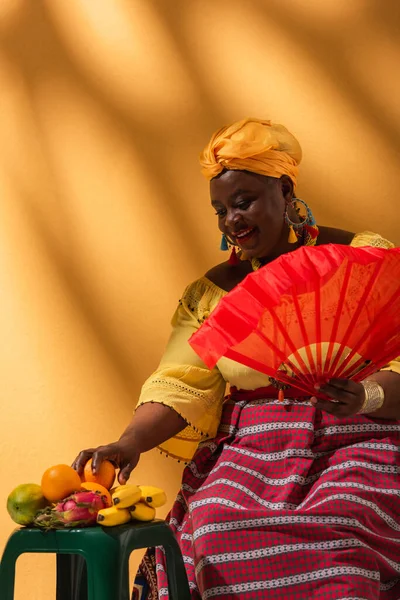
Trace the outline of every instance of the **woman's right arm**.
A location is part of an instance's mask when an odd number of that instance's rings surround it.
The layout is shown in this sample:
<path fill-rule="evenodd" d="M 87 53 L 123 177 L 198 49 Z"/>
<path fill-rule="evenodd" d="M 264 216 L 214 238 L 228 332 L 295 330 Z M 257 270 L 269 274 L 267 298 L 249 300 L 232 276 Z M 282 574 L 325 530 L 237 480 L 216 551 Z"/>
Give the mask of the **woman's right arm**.
<path fill-rule="evenodd" d="M 187 425 L 186 421 L 173 409 L 160 403 L 147 403 L 139 406 L 134 415 L 131 422 L 121 436 L 118 441 L 96 448 L 82 450 L 74 461 L 73 466 L 81 476 L 87 461 L 92 457 L 92 467 L 94 474 L 98 470 L 102 461 L 107 459 L 115 462 L 120 470 L 118 477 L 119 484 L 125 484 L 132 471 L 136 467 L 141 453 L 152 449 L 174 436 L 184 429 Z"/>
<path fill-rule="evenodd" d="M 171 455 L 189 462 L 199 442 L 208 437 L 214 437 L 217 431 L 226 386 L 226 382 L 217 367 L 210 371 L 187 342 L 222 296 L 221 291 L 205 277 L 187 287 L 172 320 L 172 332 L 159 366 L 143 385 L 134 417 L 118 441 L 104 446 L 82 450 L 72 465 L 81 474 L 87 461 L 91 458 L 94 471 L 98 470 L 102 461 L 108 459 L 116 463 L 120 470 L 118 478 L 120 483 L 125 483 L 138 462 L 141 453 L 171 441 L 168 451 L 172 450 Z M 184 434 L 177 439 L 177 448 L 173 448 L 174 438 L 188 426 L 188 435 Z"/>

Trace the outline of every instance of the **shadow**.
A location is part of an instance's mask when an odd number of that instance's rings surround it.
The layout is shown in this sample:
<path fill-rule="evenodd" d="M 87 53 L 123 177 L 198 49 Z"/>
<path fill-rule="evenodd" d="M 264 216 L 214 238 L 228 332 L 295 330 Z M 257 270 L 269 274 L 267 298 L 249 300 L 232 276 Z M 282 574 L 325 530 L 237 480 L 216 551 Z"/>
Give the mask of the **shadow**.
<path fill-rule="evenodd" d="M 188 191 L 171 179 L 168 167 L 168 152 L 157 152 L 157 163 L 154 169 L 154 149 L 160 146 L 160 135 L 156 123 L 139 121 L 114 103 L 94 79 L 90 79 L 70 54 L 59 36 L 51 15 L 42 2 L 26 3 L 18 17 L 13 19 L 13 27 L 2 33 L 2 52 L 23 79 L 25 92 L 35 119 L 38 135 L 52 189 L 61 190 L 62 186 L 52 152 L 46 141 L 46 135 L 37 105 L 37 91 L 43 81 L 50 82 L 60 77 L 73 84 L 92 98 L 110 121 L 114 129 L 127 139 L 131 148 L 139 151 L 135 153 L 135 160 L 141 159 L 141 167 L 146 177 L 154 183 L 159 197 L 158 208 L 160 221 L 165 222 L 173 230 L 176 239 L 180 239 L 187 252 L 187 258 L 201 272 L 204 242 L 199 233 L 191 201 L 187 201 Z M 140 364 L 141 356 L 133 353 L 128 357 L 123 351 L 114 332 L 107 325 L 107 316 L 93 299 L 86 282 L 86 274 L 80 264 L 80 256 L 75 251 L 76 246 L 74 218 L 63 195 L 57 195 L 57 209 L 63 220 L 63 243 L 55 237 L 49 225 L 31 201 L 31 193 L 24 186 L 19 176 L 10 172 L 15 187 L 24 201 L 24 210 L 60 277 L 73 302 L 77 306 L 96 339 L 111 358 L 119 373 L 121 379 L 131 392 L 135 386 L 134 364 Z M 209 117 L 213 112 L 213 102 L 199 79 L 194 73 L 187 58 L 188 49 L 187 44 L 179 50 L 185 69 L 189 71 L 207 110 L 200 118 L 205 124 L 205 130 L 210 128 L 211 123 L 220 119 L 219 115 Z M 185 227 L 181 227 L 179 216 L 185 217 Z M 187 150 L 189 144 L 187 134 L 183 146 Z M 63 251 L 63 246 L 69 247 L 68 255 Z M 179 143 L 179 139 L 172 139 L 171 143 Z M 177 29 L 169 34 L 174 38 Z M 171 22 L 166 22 L 164 27 L 169 27 Z"/>
<path fill-rule="evenodd" d="M 318 27 L 317 21 L 296 14 L 295 6 L 289 11 L 277 0 L 270 0 L 266 3 L 261 0 L 253 0 L 252 7 L 257 13 L 257 17 L 270 26 L 271 23 L 293 42 L 297 43 L 301 50 L 308 55 L 310 63 L 318 65 L 325 76 L 329 77 L 334 85 L 342 90 L 347 102 L 377 133 L 394 152 L 400 153 L 400 125 L 393 122 L 382 109 L 362 88 L 357 81 L 357 75 L 346 60 L 346 56 L 342 51 L 342 44 L 340 33 L 336 28 Z M 395 3 L 388 3 L 384 5 L 378 0 L 372 0 L 369 4 L 369 13 L 373 20 L 381 10 L 380 20 L 381 26 L 386 27 L 389 20 L 397 24 L 397 41 L 400 22 L 399 18 L 392 19 L 391 9 Z"/>
<path fill-rule="evenodd" d="M 77 554 L 56 554 L 56 600 L 88 600 L 88 592 L 87 569 L 86 561 L 84 557 Z"/>
<path fill-rule="evenodd" d="M 171 43 L 179 56 L 180 64 L 196 90 L 198 105 L 175 134 L 173 124 L 167 123 L 167 114 L 160 134 L 160 125 L 149 118 L 144 121 L 136 117 L 133 111 L 115 102 L 115 98 L 96 79 L 95 74 L 90 75 L 70 51 L 49 8 L 42 0 L 32 3 L 25 0 L 18 15 L 14 15 L 11 26 L 6 30 L 0 28 L 2 50 L 5 56 L 21 76 L 36 124 L 52 188 L 58 191 L 62 186 L 52 152 L 46 141 L 46 132 L 39 113 L 37 91 L 41 84 L 60 78 L 73 85 L 93 100 L 119 134 L 128 140 L 135 162 L 139 161 L 145 177 L 154 183 L 158 201 L 159 220 L 169 226 L 187 253 L 185 259 L 200 273 L 204 264 L 203 258 L 205 242 L 197 219 L 204 214 L 193 207 L 185 176 L 182 180 L 171 177 L 168 147 L 172 145 L 197 156 L 213 129 L 225 120 L 209 86 L 200 71 L 197 58 L 191 46 L 185 23 L 185 3 L 179 3 L 179 9 L 172 10 L 168 3 L 149 0 L 148 4 L 159 19 Z M 288 11 L 276 0 L 252 0 L 251 7 L 260 21 L 275 27 L 296 42 L 308 56 L 309 60 L 327 73 L 334 84 L 342 88 L 347 100 L 379 133 L 394 152 L 400 152 L 400 135 L 397 127 L 387 117 L 374 100 L 364 93 L 354 73 L 341 54 L 341 39 L 336 30 L 327 28 L 317 29 L 314 22 L 296 14 L 295 9 Z M 15 185 L 24 201 L 27 214 L 70 295 L 96 338 L 116 365 L 121 377 L 128 386 L 134 385 L 133 357 L 140 364 L 140 356 L 127 357 L 112 329 L 107 326 L 107 315 L 94 301 L 86 282 L 86 274 L 80 264 L 80 256 L 74 252 L 76 243 L 74 216 L 68 208 L 67 200 L 60 194 L 57 199 L 64 226 L 64 238 L 70 250 L 68 256 L 46 221 L 36 210 L 29 192 L 23 189 L 17 175 L 12 174 Z M 394 37 L 397 32 L 395 24 L 399 9 L 373 1 L 368 4 L 370 18 Z M 200 179 L 195 179 L 198 168 L 196 163 L 190 172 L 195 186 Z M 197 121 L 194 136 L 188 133 L 195 117 Z M 201 131 L 205 139 L 200 143 Z M 132 201 L 132 214 L 135 207 Z"/>
<path fill-rule="evenodd" d="M 105 353 L 118 374 L 121 384 L 127 390 L 129 398 L 138 392 L 140 369 L 140 363 L 142 356 L 141 348 L 133 345 L 131 354 L 127 355 L 123 350 L 114 331 L 107 324 L 107 318 L 101 311 L 98 304 L 90 291 L 84 284 L 84 274 L 81 276 L 75 263 L 65 253 L 40 214 L 35 208 L 29 197 L 29 192 L 23 189 L 21 182 L 14 176 L 12 179 L 14 187 L 18 191 L 19 197 L 24 199 L 24 215 L 30 221 L 32 230 L 35 231 L 45 250 L 47 256 L 53 264 L 58 275 L 63 283 L 63 289 L 67 289 L 71 300 L 79 311 L 92 334 L 97 344 Z M 134 367 L 139 364 L 139 369 Z"/>
<path fill-rule="evenodd" d="M 18 23 L 7 35 L 3 35 L 3 48 L 6 55 L 13 65 L 17 66 L 24 79 L 28 96 L 32 105 L 32 110 L 37 113 L 36 108 L 35 91 L 42 80 L 56 78 L 61 74 L 64 79 L 79 86 L 80 90 L 95 100 L 96 104 L 107 117 L 116 131 L 129 140 L 130 145 L 136 149 L 135 161 L 141 160 L 141 168 L 147 178 L 151 180 L 160 199 L 158 206 L 161 220 L 175 230 L 176 239 L 180 238 L 190 257 L 190 261 L 200 269 L 203 263 L 199 258 L 203 252 L 203 241 L 199 236 L 190 202 L 187 201 L 188 191 L 178 182 L 172 181 L 169 170 L 168 142 L 182 148 L 187 152 L 190 148 L 189 124 L 180 130 L 181 140 L 175 131 L 173 138 L 168 140 L 165 151 L 155 152 L 165 140 L 165 136 L 160 136 L 160 127 L 150 120 L 143 121 L 135 118 L 133 112 L 116 105 L 111 95 L 107 95 L 94 77 L 90 78 L 78 62 L 69 52 L 57 31 L 57 27 L 47 7 L 41 2 L 27 5 Z M 210 124 L 220 120 L 220 115 L 209 116 L 217 112 L 209 95 L 206 95 L 205 87 L 197 76 L 195 81 L 199 95 L 204 101 L 207 109 L 197 118 L 207 132 L 203 143 L 207 142 Z M 182 209 L 192 217 L 185 220 L 185 228 L 181 227 L 176 216 Z M 195 77 L 187 59 L 184 64 L 190 78 Z M 182 59 L 185 54 L 186 48 L 181 48 L 180 53 Z M 202 147 L 196 149 L 196 160 Z M 196 162 L 194 172 L 200 172 Z M 51 155 L 47 154 L 47 159 L 51 162 Z M 155 153 L 158 159 L 155 165 Z M 47 59 L 52 56 L 51 62 Z"/>
<path fill-rule="evenodd" d="M 366 4 L 366 11 L 375 28 L 379 28 L 384 34 L 386 38 L 390 37 L 397 46 L 399 42 L 400 18 L 400 4 L 397 2 L 388 2 L 382 3 L 377 0 L 373 0 Z"/>
<path fill-rule="evenodd" d="M 197 581 L 199 588 L 205 591 L 210 590 L 210 582 L 212 582 L 212 588 L 222 588 L 218 595 L 222 595 L 230 600 L 240 600 L 244 597 L 242 593 L 238 594 L 233 592 L 232 589 L 228 589 L 221 591 L 225 588 L 239 584 L 244 580 L 246 580 L 246 564 L 244 561 L 240 568 L 241 570 L 239 578 L 233 574 L 233 568 L 232 571 L 232 581 L 228 584 L 221 573 L 222 569 L 217 569 L 213 564 L 209 563 L 203 568 L 197 576 Z M 196 557 L 196 565 L 205 557 L 201 554 Z M 248 595 L 248 590 L 243 592 L 247 598 Z"/>
<path fill-rule="evenodd" d="M 317 181 L 324 182 L 324 172 L 312 164 L 312 170 L 305 174 L 304 181 L 301 186 L 301 196 L 307 199 L 307 202 L 313 211 L 318 224 L 346 230 L 356 233 L 360 233 L 364 231 L 371 231 L 377 233 L 395 244 L 400 246 L 400 235 L 390 220 L 382 218 L 382 213 L 396 214 L 396 209 L 397 198 L 393 195 L 382 196 L 380 203 L 376 202 L 369 206 L 365 206 L 363 210 L 355 212 L 347 210 L 354 202 L 354 191 L 351 186 L 342 190 L 338 199 L 331 188 L 324 193 L 324 189 L 318 190 L 313 182 Z M 323 219 L 319 218 L 319 212 L 323 213 Z M 324 199 L 323 204 L 320 198 Z"/>

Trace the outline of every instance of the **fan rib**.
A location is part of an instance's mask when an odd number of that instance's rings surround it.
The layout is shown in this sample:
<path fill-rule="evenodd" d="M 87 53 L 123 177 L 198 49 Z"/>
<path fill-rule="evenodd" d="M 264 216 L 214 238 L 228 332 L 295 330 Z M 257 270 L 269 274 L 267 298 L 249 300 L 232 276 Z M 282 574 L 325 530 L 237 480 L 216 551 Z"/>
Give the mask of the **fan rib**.
<path fill-rule="evenodd" d="M 274 308 L 270 307 L 268 311 L 271 315 L 275 323 L 290 349 L 291 353 L 296 359 L 301 367 L 306 371 L 307 367 L 303 359 L 299 353 L 299 349 L 295 346 L 279 318 L 277 316 Z M 297 373 L 300 378 L 303 374 L 302 371 L 282 352 L 266 337 L 264 333 L 259 336 L 266 340 L 268 339 L 270 346 L 274 351 L 281 359 L 284 364 L 290 363 L 292 370 Z"/>
<path fill-rule="evenodd" d="M 308 370 L 308 374 L 312 374 L 315 370 L 315 364 L 313 355 L 310 348 L 310 344 L 308 336 L 304 322 L 298 299 L 294 292 L 292 287 L 291 292 L 293 301 L 298 319 L 299 324 L 301 332 L 303 336 L 305 347 L 306 352 L 309 363 L 310 366 Z"/>
<path fill-rule="evenodd" d="M 382 262 L 380 263 L 376 263 L 375 267 L 365 287 L 356 309 L 350 320 L 341 342 L 343 348 L 347 346 L 347 342 L 354 327 L 372 289 L 374 281 L 377 277 L 382 267 Z M 341 365 L 338 373 L 342 372 L 344 368 L 353 357 L 355 355 L 360 344 L 358 343 L 349 353 Z M 331 367 L 331 372 L 334 372 L 337 366 L 340 357 L 338 352 Z M 341 297 L 345 295 L 346 290 L 342 286 L 341 293 Z M 339 374 L 335 374 L 336 377 Z"/>
<path fill-rule="evenodd" d="M 331 363 L 333 356 L 333 351 L 337 337 L 340 319 L 345 299 L 345 294 L 340 294 L 334 322 L 332 327 L 325 365 L 325 369 L 327 373 L 327 380 L 331 375 Z M 350 278 L 351 270 L 351 264 L 347 261 L 343 282 L 342 289 L 347 289 Z"/>
<path fill-rule="evenodd" d="M 229 349 L 225 355 L 228 358 L 235 361 L 257 370 L 265 374 L 270 377 L 272 377 L 289 386 L 300 390 L 304 392 L 308 395 L 311 395 L 309 389 L 306 384 L 298 380 L 293 380 L 293 378 L 287 376 L 282 372 L 275 373 L 275 369 L 271 368 L 260 362 L 243 355 L 239 352 L 232 349 Z"/>
<path fill-rule="evenodd" d="M 398 292 L 397 289 L 383 307 L 379 311 L 375 316 L 374 321 L 370 326 L 365 329 L 363 333 L 360 337 L 354 349 L 350 352 L 348 356 L 344 362 L 341 366 L 339 373 L 342 373 L 345 366 L 347 366 L 347 363 L 357 351 L 359 347 L 363 344 L 366 338 L 370 335 L 372 330 L 376 327 L 376 322 L 378 322 L 381 316 L 386 313 L 389 307 L 393 304 L 394 300 L 398 299 Z"/>
<path fill-rule="evenodd" d="M 284 365 L 288 365 L 292 370 L 301 380 L 303 375 L 301 371 L 298 366 L 287 357 L 285 353 L 278 348 L 267 336 L 257 329 L 254 333 L 264 341 L 274 352 L 280 359 Z M 272 369 L 273 377 L 279 379 L 278 374 L 283 372 L 275 369 Z M 300 356 L 299 354 L 299 359 L 302 360 Z M 293 354 L 298 351 L 296 350 Z M 287 335 L 285 331 L 285 335 Z"/>
<path fill-rule="evenodd" d="M 321 341 L 322 343 L 321 334 L 321 291 L 319 287 L 317 287 L 315 295 L 315 304 L 316 326 L 316 358 L 317 362 L 315 374 L 313 378 L 314 383 L 316 383 L 321 375 L 323 370 L 322 367 L 322 354 Z"/>

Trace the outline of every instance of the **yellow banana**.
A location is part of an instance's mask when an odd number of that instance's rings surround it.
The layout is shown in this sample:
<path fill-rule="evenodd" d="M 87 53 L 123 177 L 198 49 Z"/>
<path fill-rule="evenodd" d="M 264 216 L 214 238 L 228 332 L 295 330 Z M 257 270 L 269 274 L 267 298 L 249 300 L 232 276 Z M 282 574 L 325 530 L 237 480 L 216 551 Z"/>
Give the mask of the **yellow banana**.
<path fill-rule="evenodd" d="M 109 526 L 113 526 L 125 524 L 131 520 L 131 515 L 128 509 L 118 509 L 114 506 L 108 508 L 102 509 L 98 512 L 97 521 L 100 525 L 108 527 Z"/>
<path fill-rule="evenodd" d="M 142 502 L 139 502 L 130 508 L 130 514 L 133 519 L 140 521 L 150 521 L 154 520 L 156 514 L 156 510 L 150 506 Z"/>
<path fill-rule="evenodd" d="M 141 491 L 137 485 L 123 485 L 117 487 L 112 495 L 112 500 L 114 505 L 119 509 L 128 508 L 133 505 L 137 503 L 141 498 Z"/>
<path fill-rule="evenodd" d="M 152 486 L 139 486 L 141 492 L 141 496 L 140 501 L 145 503 L 154 508 L 158 508 L 162 506 L 167 503 L 167 498 L 165 493 L 162 489 Z"/>

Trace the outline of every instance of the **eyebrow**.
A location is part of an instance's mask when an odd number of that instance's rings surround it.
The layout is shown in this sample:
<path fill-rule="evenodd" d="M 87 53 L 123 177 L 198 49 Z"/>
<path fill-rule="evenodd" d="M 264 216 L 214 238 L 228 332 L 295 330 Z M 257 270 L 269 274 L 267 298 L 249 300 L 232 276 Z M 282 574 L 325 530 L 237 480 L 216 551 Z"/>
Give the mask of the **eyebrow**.
<path fill-rule="evenodd" d="M 229 197 L 230 200 L 232 201 L 236 199 L 239 196 L 243 194 L 254 193 L 254 190 L 244 189 L 238 188 L 240 189 L 235 190 Z M 212 205 L 221 203 L 217 200 L 211 200 L 211 203 Z"/>

